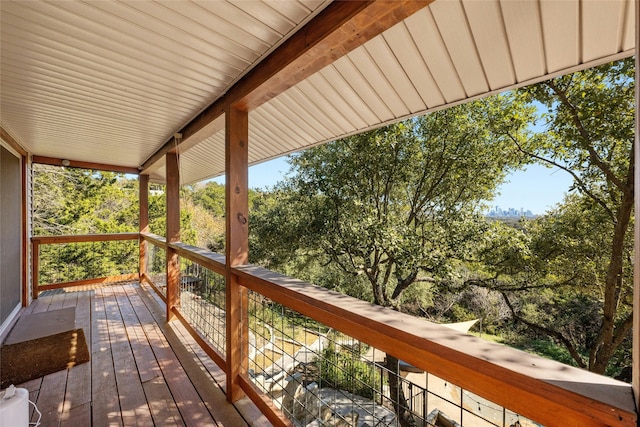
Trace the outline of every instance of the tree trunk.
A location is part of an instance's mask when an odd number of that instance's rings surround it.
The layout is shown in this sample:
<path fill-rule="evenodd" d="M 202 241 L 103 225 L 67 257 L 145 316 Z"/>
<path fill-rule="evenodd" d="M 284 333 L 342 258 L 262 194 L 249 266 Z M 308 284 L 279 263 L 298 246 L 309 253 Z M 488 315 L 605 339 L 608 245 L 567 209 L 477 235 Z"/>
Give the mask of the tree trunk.
<path fill-rule="evenodd" d="M 617 214 L 612 243 L 611 255 L 605 281 L 605 287 L 603 311 L 603 320 L 599 334 L 590 354 L 589 370 L 603 375 L 609 362 L 616 349 L 615 343 L 616 339 L 616 315 L 619 306 L 623 283 L 624 245 L 625 237 L 628 231 L 634 201 L 633 192 L 633 183 L 631 179 L 622 195 L 622 202 Z"/>
<path fill-rule="evenodd" d="M 388 354 L 386 356 L 386 366 L 388 370 L 388 376 L 390 392 L 390 396 L 392 400 L 394 409 L 401 427 L 415 427 L 416 425 L 415 421 L 410 411 L 403 391 L 399 369 L 398 359 Z"/>

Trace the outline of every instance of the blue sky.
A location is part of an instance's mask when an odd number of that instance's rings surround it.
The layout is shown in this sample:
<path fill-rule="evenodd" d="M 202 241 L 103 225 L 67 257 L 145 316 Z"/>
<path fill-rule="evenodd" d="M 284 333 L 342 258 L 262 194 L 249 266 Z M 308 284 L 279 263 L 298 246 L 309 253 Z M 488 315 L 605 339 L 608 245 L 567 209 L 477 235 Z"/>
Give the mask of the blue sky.
<path fill-rule="evenodd" d="M 572 182 L 571 177 L 565 172 L 556 168 L 552 169 L 537 165 L 529 165 L 526 170 L 515 172 L 509 176 L 506 183 L 501 186 L 495 200 L 491 202 L 491 206 L 499 206 L 503 209 L 511 208 L 529 210 L 534 214 L 542 214 L 562 201 Z M 285 156 L 249 168 L 249 187 L 254 188 L 261 188 L 272 187 L 290 170 Z M 224 183 L 224 177 L 213 180 L 220 183 Z"/>
<path fill-rule="evenodd" d="M 504 209 L 511 208 L 530 210 L 534 214 L 542 214 L 562 201 L 572 182 L 572 178 L 568 173 L 557 168 L 550 169 L 539 165 L 529 165 L 525 170 L 512 173 L 504 184 L 498 190 L 500 194 L 491 202 L 492 206 L 499 206 Z"/>

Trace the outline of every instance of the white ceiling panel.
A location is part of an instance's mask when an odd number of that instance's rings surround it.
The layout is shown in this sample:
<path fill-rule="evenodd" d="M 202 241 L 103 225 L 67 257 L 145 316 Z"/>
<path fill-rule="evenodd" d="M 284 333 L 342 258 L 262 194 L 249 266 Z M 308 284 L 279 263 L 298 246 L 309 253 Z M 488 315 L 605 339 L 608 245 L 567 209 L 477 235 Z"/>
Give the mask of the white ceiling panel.
<path fill-rule="evenodd" d="M 485 75 L 491 90 L 509 86 L 515 83 L 516 79 L 508 40 L 499 1 L 495 0 L 478 1 L 474 0 L 464 0 L 463 4 L 466 16 Z"/>
<path fill-rule="evenodd" d="M 464 88 L 446 46 L 438 27 L 437 23 L 429 9 L 427 8 L 413 15 L 405 20 L 408 29 L 410 33 L 412 42 L 416 44 L 420 53 L 436 83 L 447 103 L 464 99 L 465 95 Z"/>
<path fill-rule="evenodd" d="M 540 16 L 539 1 L 531 1 L 523 2 L 501 1 L 501 7 L 512 59 L 516 73 L 517 81 L 526 81 L 545 74 L 546 69 L 542 31 L 543 27 Z"/>
<path fill-rule="evenodd" d="M 628 0 L 625 2 L 624 21 L 624 33 L 622 37 L 622 45 L 619 50 L 623 52 L 634 49 L 635 45 L 636 30 L 635 21 L 635 16 L 634 11 L 638 1 L 632 0 Z"/>
<path fill-rule="evenodd" d="M 397 61 L 399 66 L 403 69 L 412 85 L 420 98 L 427 108 L 432 108 L 444 104 L 445 101 L 428 68 L 425 62 L 421 56 L 417 45 L 413 42 L 412 37 L 405 24 L 401 24 L 393 27 L 384 33 L 384 38 L 393 52 Z"/>
<path fill-rule="evenodd" d="M 349 84 L 351 87 L 366 104 L 371 111 L 377 118 L 378 122 L 388 121 L 394 117 L 390 108 L 371 85 L 364 77 L 358 68 L 358 66 L 348 55 L 338 61 L 334 62 L 330 67 L 334 67 Z"/>
<path fill-rule="evenodd" d="M 464 88 L 466 96 L 469 97 L 488 92 L 489 88 L 480 60 L 470 27 L 466 25 L 457 25 L 461 22 L 466 22 L 466 16 L 461 2 L 452 0 L 443 2 L 436 2 L 429 7 L 435 18 L 441 35 Z"/>
<path fill-rule="evenodd" d="M 394 101 L 400 107 L 401 103 L 408 112 L 423 111 L 427 106 L 404 70 L 393 50 L 391 49 L 384 36 L 374 38 L 366 46 L 366 50 L 372 57 L 377 59 L 377 65 L 385 79 L 395 94 Z M 376 84 L 370 78 L 370 84 Z M 384 100 L 389 97 L 383 96 Z"/>
<path fill-rule="evenodd" d="M 140 166 L 178 130 L 226 92 L 253 67 L 328 4 L 330 0 L 147 1 L 5 1 L 0 1 L 0 124 L 31 153 L 42 156 L 134 167 Z M 249 156 L 251 164 L 406 118 L 592 65 L 632 55 L 635 49 L 634 0 L 437 0 L 430 5 L 249 113 Z M 181 148 L 180 167 L 183 183 L 191 183 L 224 173 L 224 140 L 223 119 L 217 126 L 209 126 Z M 152 180 L 164 180 L 164 163 L 162 159 L 152 167 Z"/>
<path fill-rule="evenodd" d="M 580 3 L 574 2 L 552 1 L 554 2 L 542 2 L 540 5 L 542 22 L 544 26 L 543 30 L 546 64 L 550 73 L 570 67 L 578 62 L 580 58 Z"/>
<path fill-rule="evenodd" d="M 626 22 L 624 14 L 627 4 L 621 1 L 608 2 L 598 1 L 583 1 L 581 4 L 582 21 L 585 29 L 591 28 L 596 26 L 615 29 L 615 31 L 598 32 L 594 31 L 583 31 L 583 60 L 590 61 L 600 57 L 613 50 L 618 50 L 622 45 L 622 38 L 624 34 L 624 26 Z"/>
<path fill-rule="evenodd" d="M 266 55 L 326 6 L 329 1 L 203 1 L 158 2 L 152 1 L 4 1 L 0 2 L 0 109 L 0 124 L 30 152 L 41 156 L 135 167 L 139 166 L 187 122 L 223 94 Z M 198 163 L 193 176 L 209 173 Z"/>
<path fill-rule="evenodd" d="M 378 96 L 392 112 L 396 112 L 395 116 L 396 118 L 399 111 L 402 116 L 408 114 L 410 110 L 395 88 L 392 83 L 385 74 L 384 70 L 390 68 L 390 64 L 396 61 L 395 57 L 384 54 L 380 54 L 380 49 L 375 48 L 384 41 L 380 41 L 380 35 L 363 46 L 348 54 L 352 61 L 357 67 L 359 72 L 356 76 L 361 75 L 367 82 L 368 86 L 372 88 Z"/>

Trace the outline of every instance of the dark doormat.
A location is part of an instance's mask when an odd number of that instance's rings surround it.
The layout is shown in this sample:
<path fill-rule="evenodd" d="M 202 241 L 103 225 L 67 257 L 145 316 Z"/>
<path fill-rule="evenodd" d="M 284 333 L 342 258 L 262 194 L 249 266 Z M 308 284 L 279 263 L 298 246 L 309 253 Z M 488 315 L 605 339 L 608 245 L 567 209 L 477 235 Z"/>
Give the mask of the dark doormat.
<path fill-rule="evenodd" d="M 14 344 L 5 345 L 0 348 L 0 390 L 12 384 L 18 385 L 36 378 L 81 364 L 90 360 L 90 355 L 88 350 L 84 333 L 81 328 Z"/>

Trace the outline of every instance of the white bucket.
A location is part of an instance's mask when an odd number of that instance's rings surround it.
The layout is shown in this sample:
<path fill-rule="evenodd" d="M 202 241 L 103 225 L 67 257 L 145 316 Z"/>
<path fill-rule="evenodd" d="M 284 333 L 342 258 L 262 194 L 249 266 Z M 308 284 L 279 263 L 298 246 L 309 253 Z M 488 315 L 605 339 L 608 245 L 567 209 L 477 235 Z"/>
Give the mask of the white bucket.
<path fill-rule="evenodd" d="M 14 397 L 4 399 L 5 392 L 0 393 L 0 426 L 5 427 L 29 427 L 29 413 L 28 406 L 29 402 L 28 397 L 28 390 L 21 388 L 16 388 Z"/>

